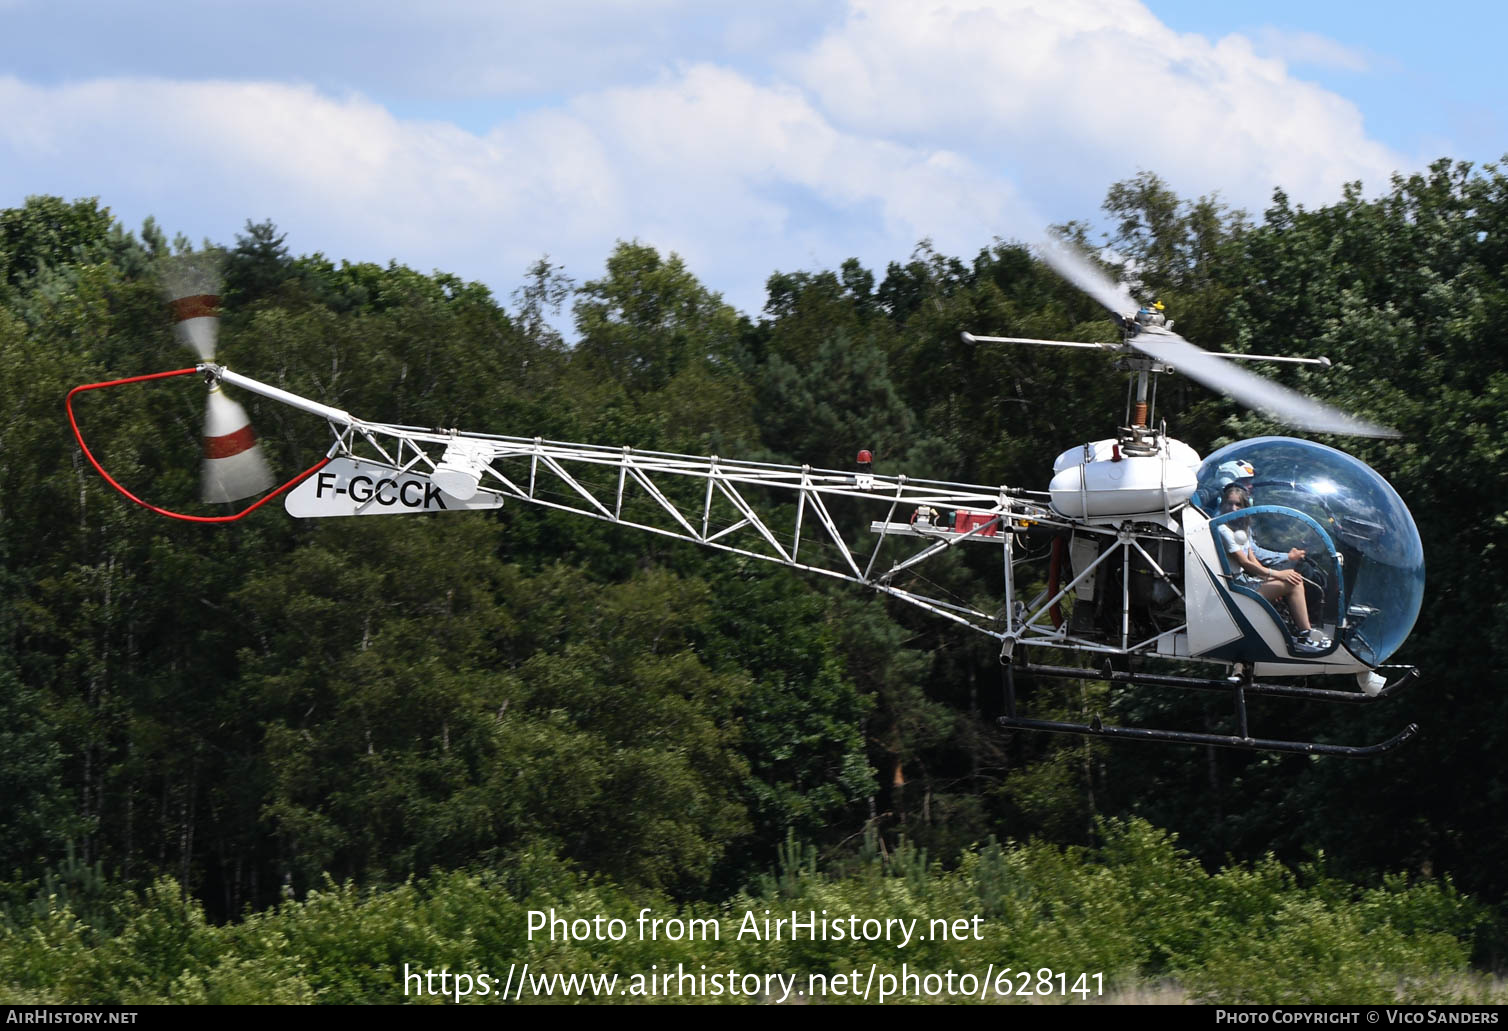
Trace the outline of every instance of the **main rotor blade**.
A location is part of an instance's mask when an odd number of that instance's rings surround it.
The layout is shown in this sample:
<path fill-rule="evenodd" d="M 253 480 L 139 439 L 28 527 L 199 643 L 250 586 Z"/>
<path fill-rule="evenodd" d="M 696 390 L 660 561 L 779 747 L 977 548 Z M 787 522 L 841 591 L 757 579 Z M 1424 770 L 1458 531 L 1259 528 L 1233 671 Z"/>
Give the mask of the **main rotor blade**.
<path fill-rule="evenodd" d="M 1012 343 L 1097 350 L 1122 351 L 1123 347 L 1118 344 L 1066 341 L 1034 338 L 976 335 L 965 331 L 961 335 L 963 340 L 968 343 Z"/>
<path fill-rule="evenodd" d="M 1056 239 L 1049 239 L 1039 246 L 1039 253 L 1044 261 L 1071 283 L 1088 294 L 1114 314 L 1121 317 L 1132 316 L 1140 306 L 1124 285 L 1115 282 L 1072 244 Z"/>
<path fill-rule="evenodd" d="M 1221 352 L 1206 352 L 1215 357 L 1226 360 L 1249 361 L 1258 361 L 1282 363 L 1318 365 L 1327 368 L 1331 367 L 1332 363 L 1328 357 L 1322 356 L 1315 358 L 1305 357 L 1266 355 Z"/>
<path fill-rule="evenodd" d="M 1245 406 L 1261 411 L 1286 424 L 1313 432 L 1375 437 L 1398 437 L 1398 431 L 1364 420 L 1247 371 L 1195 346 L 1177 334 L 1157 327 L 1147 327 L 1128 341 L 1130 346 L 1156 360 L 1167 363 L 1186 376 L 1227 395 Z"/>

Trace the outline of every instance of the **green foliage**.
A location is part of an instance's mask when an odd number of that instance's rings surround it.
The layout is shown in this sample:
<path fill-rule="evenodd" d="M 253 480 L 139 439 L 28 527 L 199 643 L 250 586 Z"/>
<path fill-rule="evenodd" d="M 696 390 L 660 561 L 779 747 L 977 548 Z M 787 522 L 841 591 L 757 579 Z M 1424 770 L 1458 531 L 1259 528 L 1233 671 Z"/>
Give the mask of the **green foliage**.
<path fill-rule="evenodd" d="M 1508 176 L 1443 162 L 1367 196 L 1358 183 L 1335 204 L 1308 211 L 1279 194 L 1256 222 L 1211 197 L 1187 202 L 1150 171 L 1109 189 L 1106 238 L 1191 339 L 1207 347 L 1328 354 L 1331 371 L 1281 370 L 1282 381 L 1404 430 L 1401 442 L 1334 441 L 1383 472 L 1414 511 L 1426 542 L 1432 597 L 1401 659 L 1425 666 L 1432 688 L 1356 714 L 1296 704 L 1260 713 L 1272 736 L 1364 741 L 1416 718 L 1429 732 L 1396 759 L 1352 764 L 998 735 L 1000 672 L 992 641 L 968 641 L 928 615 L 736 560 L 519 505 L 489 516 L 295 525 L 269 512 L 219 531 L 153 520 L 108 491 L 72 443 L 57 408 L 71 385 L 184 365 L 153 272 L 176 247 L 152 221 L 130 234 L 97 201 L 36 197 L 0 213 L 0 819 L 0 867 L 10 876 L 16 998 L 86 998 L 95 973 L 120 997 L 213 1001 L 371 998 L 393 955 L 365 945 L 335 963 L 343 921 L 454 962 L 528 948 L 501 928 L 489 953 L 460 933 L 425 945 L 423 920 L 445 925 L 443 897 L 480 928 L 488 897 L 525 898 L 509 877 L 524 860 L 554 870 L 540 895 L 631 912 L 640 899 L 689 913 L 700 898 L 732 898 L 793 839 L 810 848 L 747 900 L 799 899 L 896 915 L 975 907 L 1008 931 L 1016 962 L 1097 964 L 1118 979 L 1175 978 L 1197 998 L 1267 998 L 1281 971 L 1323 969 L 1339 999 L 1447 994 L 1466 954 L 1501 956 L 1504 920 L 1483 920 L 1437 874 L 1494 903 L 1508 893 L 1501 695 L 1489 689 L 1508 660 L 1508 604 L 1500 596 L 1508 378 L 1499 339 L 1508 327 Z M 1103 433 L 1121 411 L 1123 384 L 1092 359 L 966 343 L 959 332 L 1105 340 L 1114 330 L 1094 303 L 1007 240 L 965 261 L 924 244 L 877 275 L 851 260 L 834 269 L 773 273 L 757 325 L 731 309 L 677 256 L 624 242 L 582 286 L 542 257 L 505 310 L 485 287 L 445 274 L 290 253 L 275 224 L 250 222 L 227 252 L 222 357 L 235 368 L 361 414 L 399 422 L 839 466 L 868 446 L 884 472 L 1040 488 L 1053 454 Z M 167 508 L 192 508 L 203 395 L 188 379 L 88 395 L 76 407 L 92 448 L 123 484 Z M 1092 712 L 1215 730 L 1229 719 L 1217 705 L 1074 684 L 1022 689 L 1040 714 Z M 1175 379 L 1159 398 L 1175 434 L 1200 450 L 1279 427 Z M 243 398 L 278 470 L 305 469 L 329 444 L 325 426 L 284 406 Z M 936 589 L 987 612 L 998 559 L 956 554 L 927 567 Z M 960 943 L 927 961 L 994 958 Z M 833 969 L 868 952 L 798 956 Z M 608 962 L 571 944 L 551 962 Z M 1169 828 L 1197 862 L 1130 816 Z M 105 941 L 127 940 L 147 958 L 135 966 Z M 574 347 L 550 322 L 570 304 Z M 171 909 L 164 876 L 191 896 Z M 969 848 L 1005 834 L 1030 845 Z"/>
<path fill-rule="evenodd" d="M 240 306 L 271 295 L 290 277 L 294 262 L 285 245 L 286 234 L 280 234 L 270 220 L 254 224 L 248 218 L 245 235 L 237 234 L 237 246 L 227 253 L 223 272 L 224 276 L 223 301 L 229 306 Z"/>
<path fill-rule="evenodd" d="M 676 254 L 664 259 L 651 247 L 636 243 L 620 243 L 608 260 L 606 277 L 582 284 L 574 310 L 581 339 L 576 351 L 597 375 L 625 385 L 630 390 L 660 389 L 687 366 L 701 362 L 723 363 L 730 355 L 738 327 L 737 313 L 699 283 Z"/>
<path fill-rule="evenodd" d="M 70 815 L 61 793 L 62 751 L 57 738 L 58 729 L 42 692 L 25 684 L 17 674 L 8 647 L 0 651 L 0 825 L 7 829 L 0 843 L 0 871 L 33 871 L 59 852 L 68 837 Z M 0 635 L 9 636 L 14 632 L 7 602 L 0 599 Z M 0 591 L 8 594 L 12 586 L 0 582 Z M 0 541 L 0 559 L 5 555 Z"/>
<path fill-rule="evenodd" d="M 533 975 L 616 974 L 623 980 L 655 970 L 780 971 L 802 978 L 860 970 L 982 973 L 987 969 L 1102 973 L 1089 992 L 1128 993 L 1173 980 L 1198 1001 L 1214 1003 L 1351 1003 L 1493 1001 L 1488 989 L 1471 979 L 1465 961 L 1480 910 L 1445 883 L 1392 881 L 1366 892 L 1312 870 L 1293 872 L 1270 860 L 1208 875 L 1163 833 L 1135 822 L 1105 824 L 1099 850 L 1061 849 L 1041 842 L 969 849 L 951 871 L 908 842 L 887 850 L 872 836 L 845 873 L 827 870 L 798 838 L 788 837 L 775 870 L 719 906 L 674 903 L 655 893 L 588 878 L 538 853 L 520 853 L 507 876 L 452 872 L 373 891 L 328 881 L 305 896 L 217 928 L 167 880 L 118 902 L 107 927 L 81 921 L 55 898 L 27 923 L 0 923 L 0 991 L 15 1001 L 59 1003 L 332 1003 L 441 1002 L 420 992 L 422 970 L 503 976 L 527 963 Z M 893 923 L 891 935 L 815 935 L 765 923 L 792 915 L 907 922 L 911 940 Z M 618 941 L 543 926 L 550 918 L 623 921 Z M 707 921 L 700 936 L 676 934 L 654 921 Z"/>
<path fill-rule="evenodd" d="M 27 198 L 24 207 L 0 210 L 0 278 L 12 291 L 44 271 L 75 260 L 107 238 L 113 224 L 109 209 L 100 207 L 97 198 L 81 199 L 70 204 L 57 197 L 33 196 Z"/>

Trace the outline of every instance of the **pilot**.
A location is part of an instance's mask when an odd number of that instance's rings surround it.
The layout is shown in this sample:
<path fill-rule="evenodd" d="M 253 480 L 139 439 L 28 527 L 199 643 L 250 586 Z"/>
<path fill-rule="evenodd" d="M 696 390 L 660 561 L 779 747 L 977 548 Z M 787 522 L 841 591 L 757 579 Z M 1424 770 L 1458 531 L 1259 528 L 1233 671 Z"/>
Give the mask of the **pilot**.
<path fill-rule="evenodd" d="M 1222 490 L 1233 483 L 1246 489 L 1250 493 L 1255 475 L 1255 469 L 1250 462 L 1243 460 L 1232 460 L 1221 464 L 1217 470 L 1217 478 L 1219 486 Z"/>
<path fill-rule="evenodd" d="M 1298 634 L 1294 649 L 1300 654 L 1318 654 L 1331 648 L 1331 641 L 1312 628 L 1308 615 L 1304 577 L 1290 565 L 1302 560 L 1306 552 L 1295 547 L 1285 554 L 1260 547 L 1251 538 L 1246 519 L 1235 519 L 1218 526 L 1222 545 L 1231 559 L 1241 570 L 1238 579 L 1253 584 L 1260 595 L 1271 602 L 1286 600 Z M 1250 507 L 1250 496 L 1246 488 L 1233 482 L 1223 489 L 1221 513 L 1237 511 Z"/>

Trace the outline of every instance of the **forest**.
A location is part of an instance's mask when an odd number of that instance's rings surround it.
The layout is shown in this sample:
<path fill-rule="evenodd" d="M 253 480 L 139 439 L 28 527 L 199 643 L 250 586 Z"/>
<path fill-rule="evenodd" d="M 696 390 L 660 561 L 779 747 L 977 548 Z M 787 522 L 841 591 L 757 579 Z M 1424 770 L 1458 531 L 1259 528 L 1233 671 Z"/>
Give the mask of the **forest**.
<path fill-rule="evenodd" d="M 1381 740 L 1413 720 L 1423 733 L 1397 753 L 1362 761 L 1002 732 L 1002 670 L 992 641 L 854 587 L 521 504 L 488 513 L 294 521 L 276 504 L 226 527 L 173 523 L 124 501 L 86 463 L 69 431 L 62 400 L 72 386 L 191 365 L 174 334 L 158 271 L 171 257 L 218 247 L 118 222 L 102 198 L 33 197 L 0 212 L 0 987 L 19 1001 L 401 1001 L 394 963 L 509 963 L 528 954 L 519 913 L 545 898 L 589 912 L 727 912 L 820 897 L 832 910 L 987 913 L 1037 965 L 1105 970 L 1123 988 L 1175 978 L 1194 998 L 1278 1002 L 1283 970 L 1310 970 L 1311 999 L 1471 997 L 1508 949 L 1508 821 L 1503 812 L 1508 604 L 1499 594 L 1508 526 L 1508 172 L 1443 160 L 1372 195 L 1351 183 L 1336 203 L 1308 210 L 1278 191 L 1258 215 L 1177 195 L 1151 171 L 1109 187 L 1102 212 L 1060 228 L 1087 245 L 1111 248 L 1191 340 L 1208 349 L 1328 355 L 1333 368 L 1268 371 L 1283 383 L 1401 430 L 1400 439 L 1319 438 L 1380 471 L 1411 508 L 1427 549 L 1425 609 L 1397 660 L 1419 666 L 1421 683 L 1375 707 L 1263 702 L 1267 736 L 1350 743 Z M 735 312 L 676 255 L 625 240 L 591 279 L 541 257 L 507 298 L 448 274 L 291 253 L 274 222 L 252 222 L 222 249 L 222 360 L 233 369 L 373 420 L 841 468 L 867 447 L 884 473 L 1045 489 L 1053 455 L 1114 428 L 1126 388 L 1104 359 L 963 341 L 961 333 L 1116 340 L 1105 312 L 1012 240 L 965 257 L 940 254 L 926 241 L 885 267 L 771 272 L 762 312 Z M 203 387 L 186 378 L 81 399 L 78 417 L 105 468 L 154 504 L 196 510 Z M 1048 681 L 1027 687 L 1039 712 L 1231 732 L 1224 700 Z M 1170 433 L 1201 452 L 1284 428 L 1174 376 L 1158 398 Z M 239 396 L 283 479 L 319 458 L 330 442 L 322 421 L 244 394 Z M 834 960 L 790 947 L 739 952 L 725 945 L 719 961 L 810 970 Z M 652 962 L 638 951 L 545 950 L 559 969 Z M 946 589 L 970 597 L 984 588 L 978 568 L 949 565 Z M 986 960 L 987 951 L 935 953 L 935 966 Z"/>

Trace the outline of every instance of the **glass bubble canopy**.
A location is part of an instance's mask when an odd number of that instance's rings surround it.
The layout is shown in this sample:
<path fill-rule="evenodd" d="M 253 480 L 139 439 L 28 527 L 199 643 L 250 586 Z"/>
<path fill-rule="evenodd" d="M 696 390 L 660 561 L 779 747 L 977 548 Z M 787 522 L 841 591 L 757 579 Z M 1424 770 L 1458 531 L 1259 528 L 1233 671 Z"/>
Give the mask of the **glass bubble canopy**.
<path fill-rule="evenodd" d="M 1422 542 L 1412 516 L 1396 492 L 1381 476 L 1361 461 L 1334 448 L 1293 438 L 1263 437 L 1234 443 L 1211 454 L 1199 467 L 1194 503 L 1208 515 L 1218 514 L 1222 487 L 1233 479 L 1250 489 L 1253 505 L 1291 509 L 1313 519 L 1330 538 L 1329 545 L 1342 564 L 1346 613 L 1338 640 L 1358 658 L 1372 666 L 1384 662 L 1401 646 L 1413 627 L 1421 606 L 1425 580 Z M 1251 477 L 1243 476 L 1242 462 L 1251 466 Z"/>

